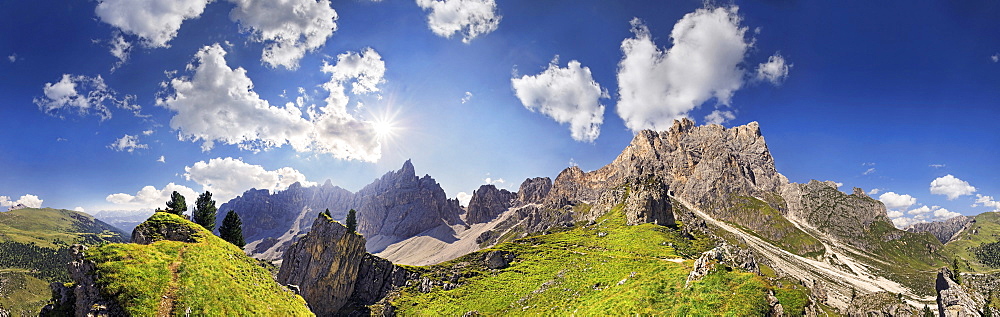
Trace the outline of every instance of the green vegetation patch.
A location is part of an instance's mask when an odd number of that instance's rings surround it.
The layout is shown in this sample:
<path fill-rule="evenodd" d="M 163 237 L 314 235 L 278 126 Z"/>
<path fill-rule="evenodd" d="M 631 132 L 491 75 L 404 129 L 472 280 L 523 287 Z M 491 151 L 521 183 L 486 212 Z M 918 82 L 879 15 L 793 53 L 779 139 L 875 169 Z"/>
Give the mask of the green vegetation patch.
<path fill-rule="evenodd" d="M 49 283 L 34 276 L 25 270 L 15 269 L 0 269 L 0 306 L 11 313 L 11 316 L 34 316 L 38 314 L 42 307 L 46 305 L 48 299 L 51 295 L 51 291 L 49 287 Z"/>
<path fill-rule="evenodd" d="M 191 315 L 206 316 L 244 316 L 253 314 L 280 316 L 308 316 L 312 315 L 301 297 L 282 287 L 273 280 L 269 271 L 247 256 L 237 247 L 213 235 L 200 226 L 173 214 L 157 213 L 148 221 L 180 223 L 196 231 L 198 242 L 158 241 L 149 245 L 125 244 L 111 244 L 87 250 L 87 258 L 97 263 L 98 283 L 103 286 L 103 291 L 118 301 L 129 314 L 136 316 L 151 316 L 166 313 L 173 315 L 184 315 L 189 309 Z"/>
<path fill-rule="evenodd" d="M 740 215 L 737 223 L 733 223 L 741 229 L 761 238 L 768 242 L 798 255 L 809 257 L 819 256 L 825 253 L 825 248 L 819 240 L 801 230 L 788 220 L 777 210 L 769 204 L 759 199 L 752 197 L 737 196 L 733 198 L 735 207 L 735 214 Z M 773 197 L 769 199 L 784 203 L 779 197 Z"/>
<path fill-rule="evenodd" d="M 991 268 L 1000 268 L 1000 242 L 993 242 L 991 243 L 985 243 L 976 248 L 974 252 L 977 260 L 981 263 Z"/>
<path fill-rule="evenodd" d="M 472 310 L 484 315 L 612 315 L 635 314 L 690 315 L 764 315 L 768 309 L 766 295 L 769 289 L 766 282 L 755 274 L 719 269 L 687 288 L 684 284 L 694 262 L 681 255 L 696 256 L 712 247 L 712 243 L 704 238 L 687 239 L 676 229 L 650 224 L 627 226 L 620 208 L 616 208 L 590 225 L 578 226 L 570 230 L 520 239 L 434 266 L 419 268 L 425 277 L 446 282 L 458 276 L 459 287 L 449 290 L 438 287 L 427 293 L 420 292 L 417 285 L 407 288 L 392 302 L 400 315 L 461 315 Z M 515 254 L 515 260 L 505 269 L 491 270 L 482 265 L 483 255 L 493 251 L 506 251 Z"/>

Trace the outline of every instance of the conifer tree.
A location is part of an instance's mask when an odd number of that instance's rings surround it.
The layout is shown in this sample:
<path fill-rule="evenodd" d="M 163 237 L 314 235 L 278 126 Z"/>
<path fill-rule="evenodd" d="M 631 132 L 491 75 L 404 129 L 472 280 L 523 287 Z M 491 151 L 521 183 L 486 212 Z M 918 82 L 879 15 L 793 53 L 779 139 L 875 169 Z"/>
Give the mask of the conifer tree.
<path fill-rule="evenodd" d="M 199 196 L 196 201 L 196 205 L 193 211 L 193 218 L 194 222 L 202 226 L 210 232 L 214 230 L 217 216 L 217 207 L 215 206 L 216 202 L 212 198 L 212 192 L 207 191 Z"/>
<path fill-rule="evenodd" d="M 229 242 L 241 248 L 245 246 L 244 238 L 242 232 L 242 223 L 238 215 L 234 210 L 230 210 L 226 215 L 219 229 L 220 237 L 224 240 Z"/>
<path fill-rule="evenodd" d="M 183 215 L 184 212 L 187 211 L 187 205 L 186 207 L 185 197 L 176 191 L 173 191 L 170 200 L 166 202 L 167 209 L 164 211 L 179 215 Z"/>
<path fill-rule="evenodd" d="M 356 212 L 354 209 L 350 209 L 346 217 L 345 223 L 347 228 L 349 232 L 355 233 L 357 228 Z"/>
<path fill-rule="evenodd" d="M 324 213 L 327 217 L 332 219 L 332 216 L 328 208 L 324 211 Z"/>

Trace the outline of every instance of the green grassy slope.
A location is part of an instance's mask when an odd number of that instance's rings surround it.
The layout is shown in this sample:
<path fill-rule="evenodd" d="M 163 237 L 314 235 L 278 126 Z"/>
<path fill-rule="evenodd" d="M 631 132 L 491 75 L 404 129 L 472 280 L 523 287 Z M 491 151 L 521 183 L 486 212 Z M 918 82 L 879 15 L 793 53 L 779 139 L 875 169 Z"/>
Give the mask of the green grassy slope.
<path fill-rule="evenodd" d="M 192 315 L 207 316 L 244 316 L 248 315 L 305 316 L 312 315 L 301 297 L 282 287 L 273 280 L 269 272 L 235 246 L 215 236 L 201 227 L 176 215 L 161 212 L 153 215 L 147 222 L 160 222 L 196 228 L 195 243 L 186 243 L 174 241 L 159 241 L 149 245 L 127 244 L 109 244 L 87 250 L 87 258 L 97 263 L 98 283 L 133 316 L 171 315 L 184 315 L 189 308 Z"/>
<path fill-rule="evenodd" d="M 457 275 L 462 286 L 447 291 L 437 287 L 429 293 L 421 293 L 416 286 L 404 289 L 401 295 L 393 301 L 399 315 L 461 315 L 472 310 L 484 315 L 612 315 L 635 314 L 686 315 L 762 315 L 768 311 L 767 291 L 775 288 L 758 275 L 720 268 L 685 290 L 685 280 L 694 262 L 680 255 L 696 256 L 713 246 L 707 239 L 687 239 L 676 229 L 650 224 L 626 226 L 620 209 L 616 208 L 591 225 L 579 226 L 566 231 L 520 239 L 434 266 L 419 268 L 425 277 L 446 281 Z M 508 268 L 491 271 L 482 264 L 483 253 L 496 250 L 512 252 L 517 256 Z M 786 311 L 801 311 L 805 304 L 803 291 L 779 289 L 780 297 L 784 297 L 793 307 L 785 307 Z"/>
<path fill-rule="evenodd" d="M 92 245 L 127 241 L 125 234 L 105 223 L 97 220 L 87 214 L 74 211 L 46 208 L 28 208 L 5 212 L 0 212 L 0 305 L 11 311 L 16 315 L 36 315 L 52 294 L 47 285 L 52 282 L 69 282 L 65 264 L 70 261 L 67 249 L 69 245 L 76 243 Z"/>
<path fill-rule="evenodd" d="M 946 244 L 944 248 L 944 252 L 953 258 L 958 258 L 962 265 L 961 269 L 964 271 L 987 272 L 996 272 L 999 268 L 990 267 L 985 265 L 978 260 L 974 253 L 975 249 L 986 243 L 991 243 L 1000 241 L 1000 213 L 996 212 L 986 212 L 974 217 L 976 221 L 970 227 L 961 233 L 958 238 Z"/>

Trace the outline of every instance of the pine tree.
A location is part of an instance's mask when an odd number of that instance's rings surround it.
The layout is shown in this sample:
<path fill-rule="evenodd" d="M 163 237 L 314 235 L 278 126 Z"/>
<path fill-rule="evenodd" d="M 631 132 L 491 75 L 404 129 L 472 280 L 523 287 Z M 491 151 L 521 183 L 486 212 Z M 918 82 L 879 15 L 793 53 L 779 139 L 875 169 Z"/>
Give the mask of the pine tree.
<path fill-rule="evenodd" d="M 245 246 L 244 238 L 242 232 L 242 223 L 238 215 L 234 210 L 230 210 L 226 215 L 219 229 L 220 237 L 224 240 L 229 242 L 241 248 Z"/>
<path fill-rule="evenodd" d="M 184 212 L 187 211 L 187 205 L 186 207 L 185 197 L 176 191 L 172 192 L 170 200 L 166 202 L 167 209 L 164 211 L 179 215 L 183 215 Z"/>
<path fill-rule="evenodd" d="M 934 317 L 935 315 L 929 308 L 926 304 L 925 304 L 922 310 L 922 315 L 925 317 Z"/>
<path fill-rule="evenodd" d="M 356 232 L 357 227 L 356 212 L 354 209 L 350 209 L 346 217 L 345 223 L 348 230 L 348 231 L 353 233 Z"/>
<path fill-rule="evenodd" d="M 324 213 L 327 217 L 332 219 L 332 216 L 328 208 L 324 211 Z"/>
<path fill-rule="evenodd" d="M 216 202 L 212 198 L 212 193 L 208 191 L 199 195 L 196 201 L 196 205 L 193 211 L 193 216 L 194 222 L 202 226 L 210 232 L 214 230 L 216 221 L 217 213 Z"/>

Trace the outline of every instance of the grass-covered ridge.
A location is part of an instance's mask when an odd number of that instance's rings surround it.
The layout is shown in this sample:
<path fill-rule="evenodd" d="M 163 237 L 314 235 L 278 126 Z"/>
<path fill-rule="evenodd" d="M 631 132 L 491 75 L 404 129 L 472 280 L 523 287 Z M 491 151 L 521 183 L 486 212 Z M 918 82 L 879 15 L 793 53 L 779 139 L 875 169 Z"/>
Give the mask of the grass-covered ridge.
<path fill-rule="evenodd" d="M 75 243 L 91 245 L 128 241 L 126 236 L 116 228 L 98 220 L 87 214 L 70 210 L 43 208 L 26 208 L 0 213 L 0 305 L 15 315 L 35 315 L 51 296 L 48 284 L 52 282 L 69 282 L 69 277 L 65 266 L 69 259 L 68 246 Z"/>
<path fill-rule="evenodd" d="M 242 316 L 249 315 L 304 316 L 312 315 L 303 299 L 276 283 L 266 269 L 258 265 L 257 261 L 245 255 L 241 249 L 215 236 L 200 226 L 173 214 L 159 212 L 150 217 L 147 223 L 155 227 L 184 226 L 194 231 L 194 243 L 163 240 L 148 245 L 130 244 L 109 244 L 87 250 L 87 258 L 97 264 L 98 283 L 103 287 L 104 292 L 118 301 L 127 312 L 134 316 L 173 315 L 184 315 L 189 309 L 191 315 L 206 316 Z"/>
<path fill-rule="evenodd" d="M 1000 212 L 986 212 L 974 217 L 975 221 L 969 227 L 959 234 L 958 238 L 947 243 L 944 248 L 944 253 L 948 254 L 953 259 L 957 258 L 963 265 L 962 269 L 975 272 L 997 272 L 998 268 L 984 264 L 976 254 L 983 246 L 1000 241 Z"/>
<path fill-rule="evenodd" d="M 400 315 L 461 315 L 473 310 L 483 315 L 620 315 L 624 314 L 691 315 L 764 315 L 768 310 L 767 291 L 775 289 L 761 276 L 720 267 L 712 273 L 685 289 L 685 280 L 693 265 L 692 258 L 713 247 L 709 239 L 684 237 L 678 229 L 650 224 L 627 226 L 619 206 L 592 224 L 580 225 L 570 230 L 515 240 L 441 264 L 420 268 L 425 277 L 443 282 L 456 282 L 462 285 L 449 291 L 436 286 L 432 292 L 421 293 L 418 286 L 406 288 L 392 303 Z M 481 264 L 485 253 L 504 250 L 515 254 L 515 260 L 506 268 L 492 271 Z M 781 297 L 788 300 L 795 308 L 801 310 L 803 296 L 795 291 L 780 291 Z"/>

